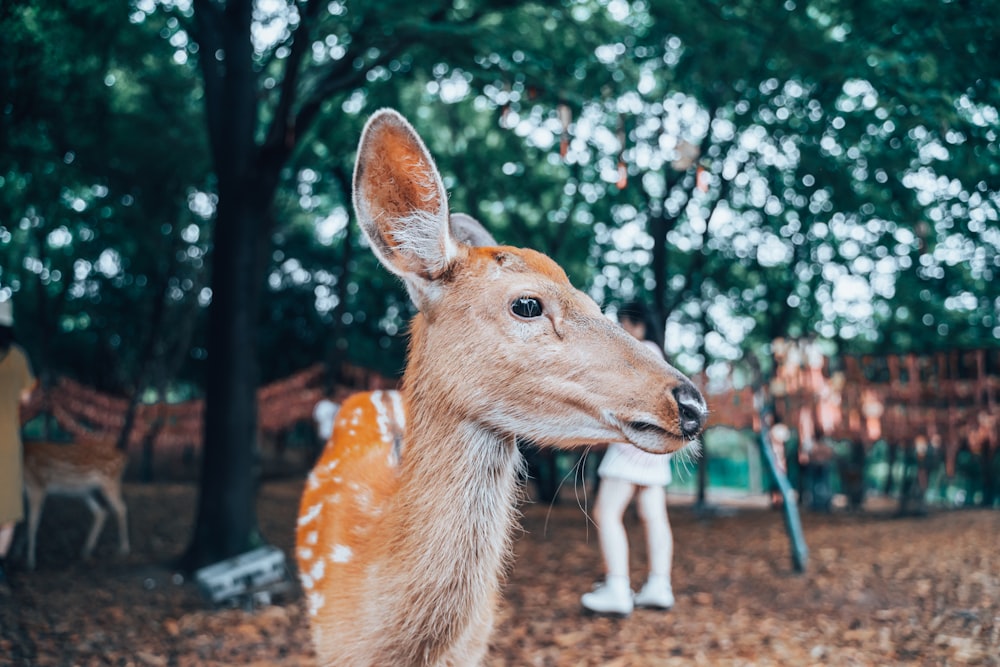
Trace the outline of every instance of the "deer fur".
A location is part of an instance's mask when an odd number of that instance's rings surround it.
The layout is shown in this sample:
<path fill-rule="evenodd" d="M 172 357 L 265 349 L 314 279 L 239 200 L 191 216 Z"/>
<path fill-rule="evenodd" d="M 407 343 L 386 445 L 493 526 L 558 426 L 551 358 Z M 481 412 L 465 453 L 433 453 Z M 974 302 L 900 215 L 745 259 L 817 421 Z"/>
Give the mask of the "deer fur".
<path fill-rule="evenodd" d="M 27 519 L 28 541 L 27 568 L 35 569 L 37 534 L 45 500 L 48 495 L 60 495 L 78 497 L 84 500 L 92 514 L 93 520 L 83 548 L 82 558 L 90 559 L 108 514 L 96 498 L 96 494 L 102 495 L 118 519 L 119 554 L 128 554 L 130 550 L 127 522 L 127 508 L 122 495 L 121 482 L 127 459 L 125 452 L 118 450 L 113 442 L 56 443 L 24 442 L 24 486 L 27 502 Z"/>
<path fill-rule="evenodd" d="M 564 273 L 552 260 L 535 251 L 504 246 L 475 247 L 457 240 L 449 227 L 448 197 L 432 159 L 410 124 L 393 110 L 374 113 L 362 133 L 354 179 L 355 213 L 381 264 L 401 278 L 420 312 L 412 322 L 408 360 L 399 407 L 407 406 L 400 447 L 384 397 L 366 393 L 347 400 L 339 412 L 331 441 L 307 483 L 298 521 L 297 556 L 319 666 L 408 665 L 460 666 L 479 665 L 487 651 L 502 575 L 509 558 L 522 460 L 515 443 L 517 435 L 544 446 L 571 448 L 624 440 L 656 454 L 677 451 L 698 436 L 708 413 L 702 397 L 690 381 L 608 319 L 591 299 L 571 286 Z M 519 315 L 521 298 L 534 299 L 541 314 Z"/>

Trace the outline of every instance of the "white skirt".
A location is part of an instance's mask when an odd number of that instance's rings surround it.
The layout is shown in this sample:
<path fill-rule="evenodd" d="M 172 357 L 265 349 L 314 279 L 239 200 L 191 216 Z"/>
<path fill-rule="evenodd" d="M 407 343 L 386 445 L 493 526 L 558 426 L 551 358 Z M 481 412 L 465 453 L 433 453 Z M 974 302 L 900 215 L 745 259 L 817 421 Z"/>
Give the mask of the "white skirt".
<path fill-rule="evenodd" d="M 598 475 L 603 478 L 610 477 L 622 479 L 637 485 L 648 486 L 665 486 L 672 481 L 670 454 L 655 454 L 647 452 L 627 443 L 611 443 L 608 447 L 603 459 L 598 469 Z"/>

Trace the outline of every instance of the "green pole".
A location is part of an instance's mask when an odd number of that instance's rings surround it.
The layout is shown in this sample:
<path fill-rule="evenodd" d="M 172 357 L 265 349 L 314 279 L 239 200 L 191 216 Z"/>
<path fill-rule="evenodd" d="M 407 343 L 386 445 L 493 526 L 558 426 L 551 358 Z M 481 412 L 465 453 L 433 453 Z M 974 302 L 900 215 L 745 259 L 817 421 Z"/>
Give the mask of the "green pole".
<path fill-rule="evenodd" d="M 792 494 L 792 489 L 787 477 L 778 467 L 777 461 L 769 440 L 769 430 L 766 424 L 764 411 L 760 411 L 760 417 L 761 429 L 759 443 L 765 463 L 773 479 L 778 486 L 783 500 L 783 508 L 785 523 L 791 545 L 792 564 L 795 571 L 799 573 L 805 572 L 808 559 L 808 548 L 805 542 L 798 511 L 797 504 Z"/>

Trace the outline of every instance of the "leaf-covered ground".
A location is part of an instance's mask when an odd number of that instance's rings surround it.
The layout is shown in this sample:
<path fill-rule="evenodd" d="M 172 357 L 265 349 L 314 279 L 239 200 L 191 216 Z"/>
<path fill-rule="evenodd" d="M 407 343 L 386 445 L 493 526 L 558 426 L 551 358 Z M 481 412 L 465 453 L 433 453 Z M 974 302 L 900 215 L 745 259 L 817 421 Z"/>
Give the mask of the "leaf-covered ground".
<path fill-rule="evenodd" d="M 894 520 L 887 513 L 822 515 L 806 513 L 802 518 L 812 557 L 806 575 L 791 573 L 788 542 L 780 513 L 758 507 L 743 507 L 724 514 L 698 515 L 680 499 L 672 499 L 671 514 L 676 543 L 674 578 L 677 606 L 669 613 L 641 609 L 625 620 L 582 615 L 578 598 L 601 575 L 595 532 L 572 497 L 557 505 L 527 504 L 488 664 L 495 666 L 798 665 L 1000 665 L 1000 511 L 968 511 Z M 11 592 L 0 593 L 0 666 L 155 665 L 314 665 L 302 602 L 296 592 L 258 611 L 210 610 L 192 585 L 161 565 L 182 550 L 190 534 L 196 494 L 188 485 L 127 486 L 133 550 L 127 559 L 114 556 L 115 527 L 106 528 L 94 564 L 77 562 L 89 516 L 81 503 L 52 498 L 43 517 L 37 572 L 13 571 Z M 266 484 L 260 494 L 260 521 L 267 538 L 290 554 L 300 483 L 285 481 Z M 629 514 L 637 580 L 644 561 L 639 523 Z"/>

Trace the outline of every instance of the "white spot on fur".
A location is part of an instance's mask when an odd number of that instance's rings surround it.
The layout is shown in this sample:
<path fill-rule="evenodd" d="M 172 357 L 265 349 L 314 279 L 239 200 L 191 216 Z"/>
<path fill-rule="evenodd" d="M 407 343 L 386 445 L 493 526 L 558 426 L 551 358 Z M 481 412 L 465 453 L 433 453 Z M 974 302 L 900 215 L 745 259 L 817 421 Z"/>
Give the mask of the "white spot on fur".
<path fill-rule="evenodd" d="M 335 545 L 330 558 L 333 563 L 346 563 L 350 561 L 353 555 L 353 553 L 350 547 L 345 545 Z"/>
<path fill-rule="evenodd" d="M 309 545 L 313 545 L 317 544 L 318 540 L 318 531 L 312 531 L 306 535 L 304 542 Z"/>
<path fill-rule="evenodd" d="M 379 431 L 380 440 L 384 443 L 391 442 L 392 438 L 390 430 L 390 417 L 385 403 L 383 399 L 383 391 L 377 390 L 371 394 L 371 401 L 376 412 L 376 421 Z"/>
<path fill-rule="evenodd" d="M 359 510 L 363 511 L 370 512 L 373 501 L 373 495 L 369 489 L 360 489 L 356 495 L 355 500 Z"/>
<path fill-rule="evenodd" d="M 310 570 L 309 575 L 316 581 L 321 581 L 325 573 L 325 564 L 323 560 L 319 558 Z"/>
<path fill-rule="evenodd" d="M 309 490 L 315 490 L 319 485 L 319 481 L 315 470 L 310 472 L 308 478 L 307 483 Z"/>
<path fill-rule="evenodd" d="M 300 581 L 302 585 L 303 589 L 307 590 L 307 591 L 312 589 L 314 585 L 312 578 L 307 574 L 304 573 L 300 575 Z"/>
<path fill-rule="evenodd" d="M 314 553 L 312 549 L 307 547 L 302 548 L 298 549 L 297 554 L 300 560 L 305 561 L 309 561 L 313 559 Z"/>
<path fill-rule="evenodd" d="M 309 593 L 308 600 L 308 612 L 310 616 L 314 616 L 325 606 L 325 597 L 321 594 L 317 592 Z"/>
<path fill-rule="evenodd" d="M 303 526 L 315 520 L 319 515 L 322 509 L 322 503 L 317 503 L 309 508 L 304 514 L 299 517 L 298 522 L 298 526 Z"/>
<path fill-rule="evenodd" d="M 396 416 L 396 420 L 401 430 L 405 431 L 406 421 L 406 414 L 403 406 L 401 394 L 397 391 L 391 391 L 389 394 L 393 407 L 393 411 Z"/>

